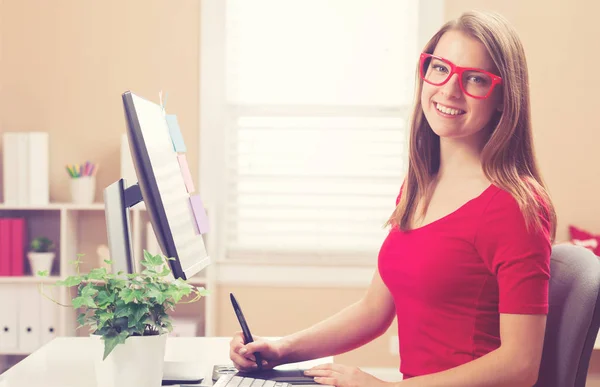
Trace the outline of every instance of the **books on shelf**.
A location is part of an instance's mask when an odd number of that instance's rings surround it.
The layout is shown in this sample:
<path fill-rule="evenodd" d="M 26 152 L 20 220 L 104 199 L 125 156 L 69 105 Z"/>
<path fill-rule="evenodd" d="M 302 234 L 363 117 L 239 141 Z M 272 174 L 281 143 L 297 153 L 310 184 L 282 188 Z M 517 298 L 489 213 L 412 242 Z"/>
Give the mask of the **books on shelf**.
<path fill-rule="evenodd" d="M 26 247 L 25 222 L 25 218 L 0 218 L 0 276 L 24 276 L 24 264 Z"/>
<path fill-rule="evenodd" d="M 45 132 L 4 132 L 3 137 L 3 172 L 4 204 L 9 205 L 47 205 L 49 201 L 49 134 Z"/>

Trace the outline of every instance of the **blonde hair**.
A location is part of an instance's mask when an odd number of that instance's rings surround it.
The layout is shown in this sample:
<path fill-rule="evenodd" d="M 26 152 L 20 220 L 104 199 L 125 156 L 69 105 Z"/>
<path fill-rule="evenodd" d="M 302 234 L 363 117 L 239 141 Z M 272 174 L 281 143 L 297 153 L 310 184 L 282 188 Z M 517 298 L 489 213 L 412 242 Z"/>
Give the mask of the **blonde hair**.
<path fill-rule="evenodd" d="M 490 122 L 491 129 L 489 138 L 483 148 L 481 156 L 483 170 L 487 178 L 495 185 L 511 194 L 519 204 L 528 227 L 542 227 L 541 214 L 550 225 L 551 239 L 554 240 L 556 231 L 556 214 L 547 190 L 540 174 L 534 154 L 531 125 L 528 77 L 527 65 L 524 50 L 515 30 L 502 16 L 491 12 L 472 11 L 463 14 L 458 18 L 443 25 L 425 46 L 423 52 L 432 53 L 444 33 L 450 30 L 458 30 L 482 42 L 491 57 L 503 80 L 503 111 L 495 113 Z M 432 194 L 431 187 L 440 165 L 440 139 L 432 130 L 425 118 L 420 100 L 423 82 L 417 74 L 417 89 L 411 121 L 411 129 L 409 145 L 409 163 L 400 201 L 386 225 L 398 226 L 403 230 L 407 230 L 416 212 L 418 203 L 422 201 L 421 216 L 426 212 Z"/>

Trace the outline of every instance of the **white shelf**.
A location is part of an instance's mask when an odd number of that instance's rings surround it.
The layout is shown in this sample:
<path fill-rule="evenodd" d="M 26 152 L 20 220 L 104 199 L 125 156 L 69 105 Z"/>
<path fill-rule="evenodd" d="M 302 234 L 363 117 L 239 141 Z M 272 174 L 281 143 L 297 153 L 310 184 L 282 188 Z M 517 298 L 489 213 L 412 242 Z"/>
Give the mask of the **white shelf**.
<path fill-rule="evenodd" d="M 99 202 L 85 205 L 63 202 L 55 202 L 44 205 L 8 205 L 0 202 L 0 212 L 9 215 L 13 211 L 27 218 L 33 234 L 38 235 L 49 235 L 60 248 L 57 252 L 55 266 L 59 271 L 48 277 L 42 277 L 30 275 L 0 277 L 0 286 L 37 287 L 41 284 L 48 288 L 52 285 L 72 274 L 72 267 L 69 263 L 81 251 L 87 249 L 86 253 L 91 257 L 91 261 L 87 261 L 88 257 L 83 258 L 86 262 L 85 271 L 102 264 L 95 261 L 95 254 L 92 247 L 104 238 L 87 230 L 90 226 L 86 219 L 101 220 L 96 217 L 104 214 L 105 206 L 103 202 Z M 136 261 L 140 260 L 144 244 L 147 217 L 143 214 L 146 210 L 146 205 L 142 202 L 131 208 L 131 215 L 130 222 L 132 243 Z M 77 324 L 77 311 L 71 308 L 59 308 L 56 317 L 57 336 L 75 336 Z M 61 287 L 53 289 L 53 298 L 62 304 L 67 305 L 72 296 L 72 289 Z M 189 278 L 187 282 L 192 285 L 209 289 L 210 280 L 206 278 L 206 273 Z M 19 355 L 30 355 L 33 351 L 18 349 L 0 350 L 0 364 L 3 360 L 2 356 Z M 206 327 L 208 319 L 208 306 L 207 311 L 194 316 L 199 321 L 201 325 Z M 93 245 L 85 239 L 95 238 Z M 172 316 L 176 318 L 179 314 L 175 312 Z"/>
<path fill-rule="evenodd" d="M 0 203 L 0 210 L 60 210 L 64 209 L 71 210 L 104 210 L 104 203 L 94 203 L 87 205 L 82 205 L 71 203 L 50 203 L 46 205 L 7 205 L 4 203 Z"/>
<path fill-rule="evenodd" d="M 50 203 L 46 205 L 7 205 L 4 203 L 0 203 L 0 210 L 69 210 L 79 211 L 92 210 L 104 210 L 105 207 L 103 202 L 99 202 L 86 205 L 70 203 Z M 143 202 L 141 202 L 133 207 L 132 210 L 137 211 L 144 211 L 146 210 L 145 206 Z"/>
<path fill-rule="evenodd" d="M 33 352 L 29 351 L 23 351 L 16 349 L 12 350 L 0 350 L 0 356 L 6 356 L 15 355 L 26 356 L 31 354 Z"/>
<path fill-rule="evenodd" d="M 0 284 L 26 284 L 45 283 L 43 284 L 50 283 L 54 283 L 61 278 L 57 276 L 44 277 L 30 276 L 4 276 L 0 278 Z"/>

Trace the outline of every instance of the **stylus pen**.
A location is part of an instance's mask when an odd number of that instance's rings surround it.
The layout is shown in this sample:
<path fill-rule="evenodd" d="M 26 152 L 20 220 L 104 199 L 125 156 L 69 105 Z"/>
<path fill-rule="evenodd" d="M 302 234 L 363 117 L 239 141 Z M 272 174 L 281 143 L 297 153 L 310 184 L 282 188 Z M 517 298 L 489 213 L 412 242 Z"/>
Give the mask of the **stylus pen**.
<path fill-rule="evenodd" d="M 234 310 L 238 320 L 241 326 L 245 341 L 245 345 L 254 341 L 251 333 L 244 316 L 240 307 L 236 299 L 232 293 L 230 293 L 230 299 Z M 258 370 L 262 370 L 262 358 L 259 352 L 254 353 Z"/>

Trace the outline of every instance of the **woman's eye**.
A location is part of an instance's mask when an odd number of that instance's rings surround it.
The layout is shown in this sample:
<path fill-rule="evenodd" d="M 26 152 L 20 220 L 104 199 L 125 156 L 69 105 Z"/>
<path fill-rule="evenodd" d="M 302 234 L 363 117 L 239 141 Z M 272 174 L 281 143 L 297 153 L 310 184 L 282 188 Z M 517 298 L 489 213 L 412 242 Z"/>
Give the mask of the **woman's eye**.
<path fill-rule="evenodd" d="M 448 71 L 446 67 L 442 65 L 436 64 L 438 65 L 433 65 L 434 70 L 438 71 L 439 72 L 447 73 Z"/>
<path fill-rule="evenodd" d="M 470 76 L 469 79 L 469 81 L 474 83 L 479 84 L 485 85 L 487 82 L 487 81 L 484 77 L 476 76 Z"/>

